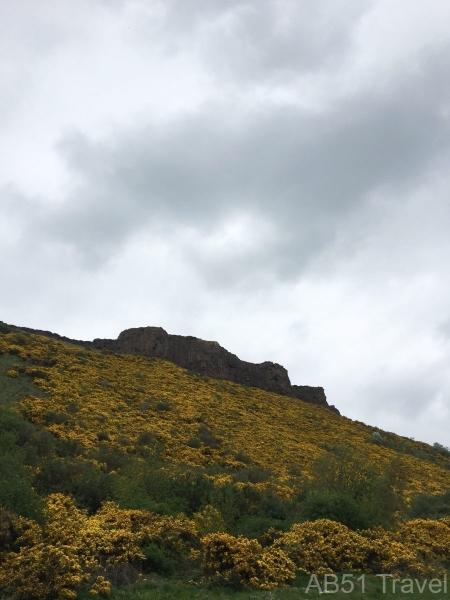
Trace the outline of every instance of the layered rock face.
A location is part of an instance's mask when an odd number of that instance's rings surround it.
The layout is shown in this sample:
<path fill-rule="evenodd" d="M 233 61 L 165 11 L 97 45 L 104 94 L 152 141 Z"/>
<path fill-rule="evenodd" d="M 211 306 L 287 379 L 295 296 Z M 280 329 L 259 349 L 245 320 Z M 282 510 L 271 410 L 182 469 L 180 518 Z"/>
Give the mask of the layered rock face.
<path fill-rule="evenodd" d="M 227 351 L 216 342 L 206 341 L 195 337 L 174 335 L 169 334 L 163 329 L 159 327 L 142 327 L 129 329 L 122 332 L 116 340 L 104 339 L 95 339 L 92 343 L 92 347 L 99 349 L 106 349 L 116 353 L 132 354 L 165 359 L 195 372 L 214 378 L 227 380 L 272 392 L 297 398 L 304 401 L 322 406 L 338 412 L 334 406 L 328 405 L 323 387 L 297 386 L 291 384 L 287 370 L 281 365 L 270 362 L 255 364 L 241 360 L 235 355 Z"/>

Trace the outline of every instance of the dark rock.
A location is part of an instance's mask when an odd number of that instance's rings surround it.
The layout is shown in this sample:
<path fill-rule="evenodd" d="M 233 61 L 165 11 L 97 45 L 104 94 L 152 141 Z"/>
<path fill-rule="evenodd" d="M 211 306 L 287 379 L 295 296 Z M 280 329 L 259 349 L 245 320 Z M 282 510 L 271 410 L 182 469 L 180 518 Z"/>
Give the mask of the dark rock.
<path fill-rule="evenodd" d="M 67 342 L 89 348 L 106 350 L 120 354 L 130 354 L 164 359 L 205 376 L 227 380 L 237 383 L 296 398 L 331 410 L 339 414 L 338 409 L 328 404 L 323 387 L 298 386 L 291 384 L 287 371 L 283 366 L 269 361 L 258 364 L 243 361 L 214 341 L 207 341 L 191 336 L 170 335 L 161 327 L 144 327 L 128 329 L 120 333 L 116 340 L 106 339 L 94 339 L 93 342 L 74 340 L 51 332 L 11 326 L 15 329 L 20 329 L 27 332 L 45 336 L 63 342 Z"/>
<path fill-rule="evenodd" d="M 116 353 L 131 354 L 162 358 L 203 375 L 218 379 L 223 379 L 258 388 L 275 393 L 289 396 L 330 409 L 338 413 L 335 407 L 328 404 L 323 388 L 319 387 L 299 386 L 291 385 L 287 370 L 281 365 L 270 362 L 256 364 L 240 360 L 237 356 L 220 346 L 217 342 L 207 341 L 191 336 L 170 335 L 163 329 L 159 327 L 142 327 L 124 330 L 116 340 L 102 339 L 95 339 L 92 343 L 93 348 L 106 349 Z"/>

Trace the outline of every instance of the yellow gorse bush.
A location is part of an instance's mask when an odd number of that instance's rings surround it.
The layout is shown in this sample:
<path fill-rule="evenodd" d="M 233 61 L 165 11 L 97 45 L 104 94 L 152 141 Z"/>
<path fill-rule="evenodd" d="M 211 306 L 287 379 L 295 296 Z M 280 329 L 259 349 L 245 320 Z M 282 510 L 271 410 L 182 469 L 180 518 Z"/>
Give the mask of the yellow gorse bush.
<path fill-rule="evenodd" d="M 438 521 L 417 519 L 403 523 L 396 531 L 387 531 L 379 527 L 369 530 L 356 532 L 348 529 L 345 525 L 326 519 L 321 519 L 316 521 L 294 524 L 289 531 L 281 535 L 274 541 L 273 546 L 282 549 L 300 571 L 307 573 L 322 574 L 340 571 L 360 571 L 398 575 L 432 576 L 441 575 L 450 564 L 450 519 L 442 519 Z"/>
<path fill-rule="evenodd" d="M 212 533 L 202 537 L 201 542 L 203 553 L 203 559 L 202 568 L 205 576 L 215 583 L 228 585 L 250 587 L 265 589 L 270 589 L 291 583 L 295 577 L 295 565 L 280 548 L 271 548 L 263 549 L 257 540 L 252 540 L 241 536 L 237 537 L 224 533 Z"/>
<path fill-rule="evenodd" d="M 309 522 L 294 524 L 291 529 L 276 540 L 273 546 L 282 548 L 289 557 L 295 564 L 297 569 L 306 573 L 324 574 L 336 571 L 357 570 L 366 566 L 366 560 L 369 546 L 365 539 L 357 533 L 348 529 L 345 525 L 326 519 L 322 519 L 314 522 Z"/>
<path fill-rule="evenodd" d="M 94 595 L 108 596 L 111 587 L 106 574 L 111 566 L 130 563 L 138 566 L 145 559 L 144 548 L 152 543 L 168 551 L 181 551 L 201 567 L 204 579 L 219 584 L 268 590 L 292 583 L 296 572 L 322 574 L 345 570 L 420 576 L 441 575 L 450 565 L 450 518 L 437 521 L 419 519 L 403 523 L 395 533 L 378 528 L 356 532 L 329 519 L 294 524 L 288 532 L 278 532 L 272 544 L 264 548 L 257 540 L 233 536 L 225 532 L 201 533 L 197 514 L 194 518 L 162 516 L 145 511 L 120 509 L 113 502 L 106 502 L 94 516 L 74 506 L 72 498 L 55 493 L 47 498 L 46 523 L 42 527 L 31 521 L 0 510 L 0 589 L 16 600 L 29 600 L 49 598 L 66 599 L 75 598 L 77 589 L 83 585 Z M 209 523 L 219 517 L 207 508 L 200 515 Z"/>
<path fill-rule="evenodd" d="M 100 573 L 109 566 L 121 563 L 137 563 L 145 558 L 142 548 L 149 543 L 156 541 L 166 548 L 189 549 L 193 543 L 200 544 L 195 522 L 184 517 L 166 517 L 143 511 L 119 509 L 113 502 L 106 502 L 94 516 L 75 506 L 72 498 L 58 493 L 48 496 L 46 508 L 46 523 L 41 527 L 32 521 L 10 515 L 6 511 L 0 512 L 0 541 L 5 551 L 0 553 L 0 589 L 5 589 L 16 599 L 56 597 L 61 598 L 75 598 L 75 590 L 83 582 L 92 583 L 91 592 L 106 596 L 110 585 Z"/>
<path fill-rule="evenodd" d="M 20 600 L 52 598 L 65 599 L 71 599 L 76 597 L 76 590 L 83 580 L 83 572 L 75 551 L 71 547 L 59 545 L 57 546 L 42 542 L 31 546 L 23 546 L 18 553 L 7 553 L 0 564 L 0 588 L 4 589 L 11 594 L 13 598 Z"/>

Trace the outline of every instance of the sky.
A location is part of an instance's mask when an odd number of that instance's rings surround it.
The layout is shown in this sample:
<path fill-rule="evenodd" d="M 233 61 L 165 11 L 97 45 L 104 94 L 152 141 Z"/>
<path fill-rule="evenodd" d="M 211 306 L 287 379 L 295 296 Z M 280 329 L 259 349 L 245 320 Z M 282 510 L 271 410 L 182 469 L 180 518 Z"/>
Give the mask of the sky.
<path fill-rule="evenodd" d="M 242 359 L 257 363 L 269 360 L 287 367 L 292 384 L 324 386 L 328 401 L 348 417 L 419 440 L 450 445 L 450 2 L 443 0 L 228 0 L 41 0 L 37 11 L 35 0 L 0 1 L 0 321 L 55 332 L 77 339 L 114 338 L 127 327 L 160 326 L 170 333 L 216 341 Z"/>

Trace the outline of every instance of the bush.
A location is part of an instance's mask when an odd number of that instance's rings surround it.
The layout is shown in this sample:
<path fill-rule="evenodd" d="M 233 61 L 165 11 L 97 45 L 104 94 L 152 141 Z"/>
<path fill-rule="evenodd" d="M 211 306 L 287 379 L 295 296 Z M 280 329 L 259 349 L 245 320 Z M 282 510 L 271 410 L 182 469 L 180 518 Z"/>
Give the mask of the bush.
<path fill-rule="evenodd" d="M 156 407 L 158 411 L 167 411 L 171 410 L 170 404 L 168 402 L 164 401 L 159 401 L 161 402 L 158 402 Z"/>
<path fill-rule="evenodd" d="M 139 405 L 139 409 L 143 412 L 148 411 L 151 405 L 151 401 L 150 400 L 146 400 Z"/>
<path fill-rule="evenodd" d="M 137 443 L 138 445 L 147 446 L 153 445 L 157 443 L 157 439 L 155 435 L 151 432 L 149 431 L 145 431 L 139 435 L 137 439 Z"/>
<path fill-rule="evenodd" d="M 295 565 L 280 548 L 269 547 L 265 549 L 255 540 L 251 540 L 241 537 L 235 537 L 225 533 L 206 534 L 201 540 L 203 552 L 203 560 L 202 567 L 204 575 L 214 583 L 229 586 L 236 590 L 244 588 L 256 588 L 268 590 L 292 582 L 295 576 Z"/>
<path fill-rule="evenodd" d="M 436 441 L 433 445 L 433 448 L 437 453 L 442 455 L 446 457 L 450 457 L 450 449 L 444 446 L 437 442 Z"/>
<path fill-rule="evenodd" d="M 33 368 L 29 369 L 27 369 L 27 375 L 32 376 L 30 377 L 37 378 L 47 380 L 49 379 L 49 374 L 41 369 Z"/>
<path fill-rule="evenodd" d="M 3 449 L 1 453 L 0 468 L 0 506 L 19 515 L 29 518 L 39 519 L 41 512 L 41 501 L 38 495 L 33 488 L 31 476 L 22 463 L 23 455 L 17 448 L 12 448 L 7 450 Z M 5 433 L 2 441 L 5 442 Z"/>
<path fill-rule="evenodd" d="M 236 527 L 240 534 L 251 539 L 258 539 L 259 541 L 263 541 L 267 532 L 272 528 L 278 530 L 283 530 L 285 527 L 283 520 L 275 519 L 266 516 L 254 514 L 252 515 L 246 516 L 240 519 Z"/>
<path fill-rule="evenodd" d="M 248 465 L 249 464 L 252 462 L 250 457 L 243 452 L 241 451 L 239 451 L 235 456 L 236 460 L 243 463 Z"/>
<path fill-rule="evenodd" d="M 369 517 L 365 514 L 364 507 L 350 496 L 344 494 L 320 492 L 316 492 L 308 496 L 302 505 L 301 512 L 303 519 L 307 521 L 314 521 L 320 519 L 328 519 L 339 522 L 354 530 L 368 528 L 371 524 Z"/>
<path fill-rule="evenodd" d="M 20 553 L 8 553 L 2 563 L 2 568 L 0 572 L 0 587 L 7 591 L 13 599 L 20 600 L 27 599 L 57 598 L 76 599 L 76 589 L 82 581 L 83 577 L 82 570 L 75 552 L 66 546 L 58 546 L 39 543 L 29 547 L 23 547 Z"/>
<path fill-rule="evenodd" d="M 190 515 L 197 512 L 209 502 L 210 496 L 215 487 L 212 481 L 203 474 L 193 471 L 188 470 L 177 475 L 173 480 L 172 494 L 182 503 L 186 512 Z"/>
<path fill-rule="evenodd" d="M 107 472 L 117 471 L 124 466 L 124 465 L 130 458 L 128 454 L 122 449 L 115 447 L 111 447 L 105 444 L 101 444 L 97 449 L 91 452 L 89 456 L 93 458 L 97 462 L 105 466 L 101 468 L 103 469 L 106 467 Z"/>
<path fill-rule="evenodd" d="M 169 577 L 173 575 L 177 566 L 174 560 L 168 557 L 161 548 L 160 549 L 156 543 L 152 543 L 141 549 L 145 557 L 144 566 L 146 571 L 154 571 L 163 576 L 167 576 Z"/>
<path fill-rule="evenodd" d="M 200 448 L 201 444 L 201 440 L 196 437 L 190 437 L 187 442 L 187 446 L 197 449 Z"/>
<path fill-rule="evenodd" d="M 13 335 L 13 339 L 14 343 L 20 346 L 25 346 L 27 343 L 27 336 L 21 332 L 17 332 Z"/>
<path fill-rule="evenodd" d="M 73 495 L 79 506 L 86 508 L 91 512 L 95 512 L 105 500 L 110 498 L 114 476 L 103 472 L 91 462 L 79 459 L 52 458 L 43 462 L 41 467 L 35 478 L 36 489 L 42 494 L 49 494 L 57 492 Z"/>
<path fill-rule="evenodd" d="M 218 449 L 220 445 L 220 441 L 214 436 L 206 425 L 202 424 L 199 428 L 199 438 L 202 443 L 209 447 Z"/>
<path fill-rule="evenodd" d="M 70 419 L 70 418 L 67 414 L 63 413 L 59 413 L 52 411 L 48 411 L 44 416 L 44 420 L 47 425 L 52 424 L 66 424 Z"/>
<path fill-rule="evenodd" d="M 285 533 L 274 542 L 274 546 L 281 548 L 294 563 L 297 569 L 305 573 L 311 573 L 320 574 L 339 571 L 358 570 L 365 566 L 370 545 L 364 538 L 357 533 L 350 530 L 342 524 L 326 519 L 322 519 L 314 522 L 297 523 L 292 526 L 290 530 Z"/>
<path fill-rule="evenodd" d="M 194 514 L 193 518 L 196 526 L 200 534 L 214 533 L 226 531 L 226 525 L 219 511 L 214 507 L 208 504 L 203 510 Z"/>
<path fill-rule="evenodd" d="M 72 402 L 68 405 L 67 410 L 70 414 L 76 414 L 80 409 L 77 403 L 76 402 Z"/>
<path fill-rule="evenodd" d="M 450 491 L 448 491 L 443 494 L 431 495 L 427 495 L 423 494 L 418 496 L 412 500 L 409 512 L 410 517 L 414 518 L 429 519 L 439 519 L 445 517 L 450 517 Z"/>
<path fill-rule="evenodd" d="M 0 321 L 0 334 L 7 334 L 11 332 L 12 331 L 10 327 L 5 324 L 4 322 Z"/>

